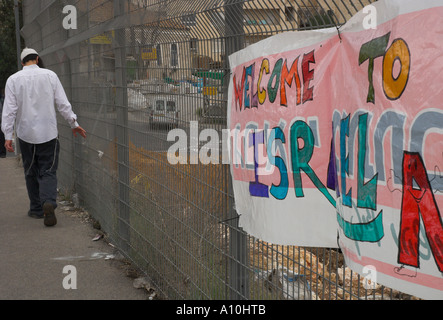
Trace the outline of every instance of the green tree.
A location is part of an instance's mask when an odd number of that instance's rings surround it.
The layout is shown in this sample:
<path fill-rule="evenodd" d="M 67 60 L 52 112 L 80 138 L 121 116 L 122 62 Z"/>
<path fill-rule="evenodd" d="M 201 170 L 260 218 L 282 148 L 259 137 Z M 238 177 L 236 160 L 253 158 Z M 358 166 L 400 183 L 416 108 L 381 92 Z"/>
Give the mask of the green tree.
<path fill-rule="evenodd" d="M 14 4 L 14 0 L 0 0 L 0 88 L 4 88 L 8 77 L 17 71 L 17 57 L 15 25 Z M 22 25 L 21 0 L 19 0 L 20 18 L 20 29 Z M 21 37 L 21 48 L 24 48 L 24 42 Z"/>

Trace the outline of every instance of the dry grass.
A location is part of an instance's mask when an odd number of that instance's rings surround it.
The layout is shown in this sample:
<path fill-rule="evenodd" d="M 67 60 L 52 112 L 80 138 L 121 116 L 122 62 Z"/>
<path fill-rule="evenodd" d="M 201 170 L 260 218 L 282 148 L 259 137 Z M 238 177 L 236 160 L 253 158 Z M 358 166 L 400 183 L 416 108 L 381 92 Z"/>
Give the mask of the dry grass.
<path fill-rule="evenodd" d="M 188 252 L 192 253 L 198 260 L 203 258 L 202 252 L 214 259 L 214 254 L 207 251 L 219 252 L 223 251 L 222 246 L 227 244 L 229 228 L 222 228 L 220 224 L 228 209 L 228 189 L 227 180 L 228 168 L 223 165 L 181 164 L 169 165 L 167 152 L 158 152 L 148 151 L 129 143 L 130 188 L 139 195 L 140 201 L 149 201 L 155 204 L 155 214 L 165 234 L 172 238 L 182 242 Z M 365 290 L 363 286 L 363 278 L 345 266 L 343 256 L 332 249 L 274 245 L 251 238 L 249 249 L 249 269 L 273 273 L 279 270 L 286 270 L 293 274 L 303 275 L 308 282 L 314 299 L 345 300 L 362 298 L 369 299 L 390 298 L 398 298 L 399 292 L 379 286 L 374 290 Z M 117 172 L 117 146 L 114 140 L 107 149 L 107 167 Z M 163 254 L 177 255 L 177 251 L 172 241 Z M 283 290 L 282 286 L 274 283 L 269 290 Z M 208 242 L 212 244 L 202 249 L 202 244 Z M 190 229 L 194 232 L 193 236 L 188 235 Z M 192 268 L 184 266 L 182 270 Z"/>

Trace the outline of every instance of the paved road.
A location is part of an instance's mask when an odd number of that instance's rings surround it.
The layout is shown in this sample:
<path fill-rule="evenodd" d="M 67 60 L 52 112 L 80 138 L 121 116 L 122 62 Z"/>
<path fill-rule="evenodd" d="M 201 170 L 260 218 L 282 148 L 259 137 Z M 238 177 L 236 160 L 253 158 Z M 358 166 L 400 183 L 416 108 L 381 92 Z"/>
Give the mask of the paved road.
<path fill-rule="evenodd" d="M 50 300 L 54 299 L 61 300 L 143 300 L 147 299 L 147 291 L 133 288 L 133 279 L 126 276 L 125 266 L 121 260 L 107 258 L 116 253 L 114 248 L 102 240 L 92 241 L 97 232 L 92 226 L 79 216 L 70 211 L 64 211 L 60 204 L 56 211 L 58 223 L 55 227 L 45 227 L 42 220 L 33 219 L 27 216 L 28 201 L 24 179 L 23 169 L 19 166 L 17 158 L 11 156 L 0 160 L 0 300 L 34 300 L 39 299 Z M 76 289 L 64 289 L 63 280 L 67 286 L 76 284 Z M 64 270 L 65 266 L 73 266 L 68 269 Z"/>

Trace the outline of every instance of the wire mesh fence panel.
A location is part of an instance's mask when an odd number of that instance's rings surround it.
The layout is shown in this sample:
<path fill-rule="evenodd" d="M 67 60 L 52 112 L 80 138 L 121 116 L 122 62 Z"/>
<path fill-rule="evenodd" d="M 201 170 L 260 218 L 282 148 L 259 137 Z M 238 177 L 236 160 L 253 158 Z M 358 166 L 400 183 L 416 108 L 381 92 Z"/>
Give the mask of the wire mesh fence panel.
<path fill-rule="evenodd" d="M 61 191 L 68 195 L 77 194 L 82 205 L 100 224 L 120 250 L 151 278 L 161 296 L 170 299 L 386 299 L 406 298 L 387 288 L 379 287 L 375 290 L 364 290 L 361 278 L 347 268 L 338 249 L 308 248 L 270 244 L 249 236 L 239 228 L 232 191 L 229 165 L 221 161 L 223 153 L 209 155 L 220 160 L 218 164 L 192 163 L 192 156 L 205 150 L 204 146 L 211 138 L 218 142 L 227 126 L 227 90 L 229 83 L 229 66 L 227 58 L 230 54 L 267 37 L 283 32 L 340 26 L 371 1 L 367 0 L 133 0 L 94 0 L 48 1 L 23 0 L 24 26 L 22 30 L 27 46 L 35 48 L 40 54 L 47 68 L 57 71 L 78 118 L 78 122 L 89 132 L 86 140 L 75 139 L 61 119 L 59 126 L 61 147 L 59 181 Z M 185 133 L 186 144 L 177 147 L 177 132 Z M 205 136 L 205 129 L 215 129 L 219 137 Z M 171 147 L 179 161 L 171 164 Z"/>

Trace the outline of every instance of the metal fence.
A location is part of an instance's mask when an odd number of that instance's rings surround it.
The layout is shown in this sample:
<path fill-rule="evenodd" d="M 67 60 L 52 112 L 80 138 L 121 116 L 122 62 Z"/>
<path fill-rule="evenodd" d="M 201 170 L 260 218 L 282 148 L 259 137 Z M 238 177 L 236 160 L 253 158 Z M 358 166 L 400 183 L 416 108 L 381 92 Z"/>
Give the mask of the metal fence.
<path fill-rule="evenodd" d="M 249 236 L 238 227 L 228 165 L 170 164 L 167 158 L 167 150 L 174 142 L 167 139 L 169 130 L 176 126 L 190 133 L 192 124 L 198 124 L 198 133 L 207 128 L 217 129 L 220 134 L 226 126 L 227 88 L 229 80 L 228 55 L 253 43 L 280 32 L 340 26 L 372 0 L 364 0 L 88 0 L 23 0 L 24 25 L 22 31 L 27 46 L 39 51 L 45 66 L 58 74 L 82 126 L 89 132 L 87 140 L 75 139 L 64 120 L 59 121 L 61 149 L 59 175 L 60 190 L 66 196 L 78 194 L 81 204 L 100 224 L 120 250 L 150 277 L 161 297 L 171 299 L 398 299 L 409 297 L 390 289 L 378 286 L 376 290 L 364 290 L 361 278 L 347 268 L 338 249 L 310 248 L 270 244 Z"/>

